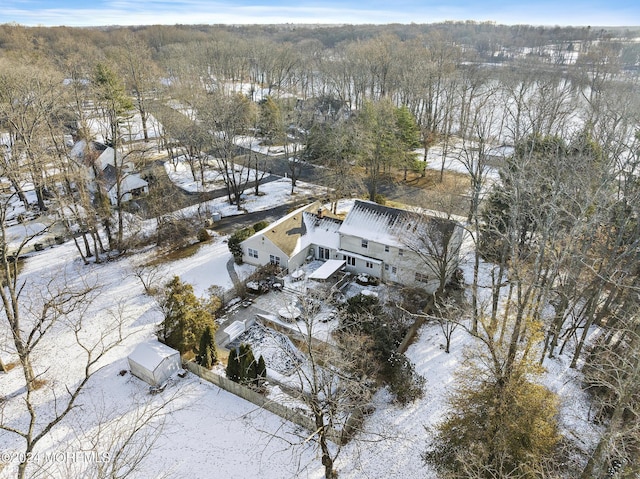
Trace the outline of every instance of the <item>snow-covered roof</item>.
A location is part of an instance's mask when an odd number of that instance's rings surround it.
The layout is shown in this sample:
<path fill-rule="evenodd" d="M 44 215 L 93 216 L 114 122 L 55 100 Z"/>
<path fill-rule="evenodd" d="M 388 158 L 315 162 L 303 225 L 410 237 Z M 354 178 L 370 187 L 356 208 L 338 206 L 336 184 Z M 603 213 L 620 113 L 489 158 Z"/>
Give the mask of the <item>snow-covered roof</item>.
<path fill-rule="evenodd" d="M 102 155 L 106 150 L 111 148 L 99 142 L 91 141 L 88 144 L 86 140 L 81 139 L 74 144 L 70 151 L 70 156 L 79 160 L 93 161 Z"/>
<path fill-rule="evenodd" d="M 148 182 L 143 179 L 137 174 L 128 174 L 122 179 L 121 184 L 121 192 L 127 192 L 146 187 L 148 186 Z"/>
<path fill-rule="evenodd" d="M 303 217 L 306 227 L 307 232 L 303 240 L 302 248 L 305 248 L 312 244 L 327 248 L 336 249 L 339 247 L 339 229 L 342 224 L 342 220 L 334 217 L 326 216 L 324 210 L 322 216 L 309 212 L 304 212 Z"/>
<path fill-rule="evenodd" d="M 328 260 L 312 273 L 309 276 L 310 279 L 325 280 L 329 278 L 333 274 L 347 263 L 343 260 Z"/>
<path fill-rule="evenodd" d="M 436 230 L 446 236 L 450 236 L 454 229 L 455 221 L 445 218 L 425 214 L 421 212 L 415 212 L 389 207 L 366 201 L 357 200 L 339 229 L 340 234 L 354 236 L 378 243 L 402 248 L 415 242 L 415 238 L 421 238 L 421 242 L 427 237 L 433 236 Z"/>
<path fill-rule="evenodd" d="M 178 351 L 158 341 L 140 343 L 128 357 L 131 360 L 150 371 L 154 371 L 161 362 L 166 358 L 167 358 L 180 353 Z"/>
<path fill-rule="evenodd" d="M 326 210 L 322 210 L 322 215 L 316 214 L 320 209 L 320 202 L 315 203 L 299 208 L 255 234 L 254 236 L 262 235 L 267 238 L 290 258 L 312 244 L 329 248 L 337 249 L 339 245 L 339 236 L 338 232 L 341 224 L 341 220 L 328 216 Z"/>
<path fill-rule="evenodd" d="M 357 200 L 341 226 L 339 232 L 341 234 L 364 238 L 377 243 L 386 244 L 401 247 L 402 245 L 398 236 L 397 225 L 401 217 L 405 211 L 400 209 L 388 207 L 371 202 Z"/>

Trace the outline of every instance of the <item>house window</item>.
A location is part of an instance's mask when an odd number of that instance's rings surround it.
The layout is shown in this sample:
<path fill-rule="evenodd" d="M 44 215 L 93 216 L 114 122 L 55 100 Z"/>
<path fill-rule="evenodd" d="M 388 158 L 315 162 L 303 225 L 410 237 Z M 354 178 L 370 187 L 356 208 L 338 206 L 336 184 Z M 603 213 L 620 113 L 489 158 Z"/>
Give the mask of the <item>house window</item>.
<path fill-rule="evenodd" d="M 389 252 L 390 250 L 390 249 L 389 245 L 385 245 L 384 250 L 385 252 Z"/>
<path fill-rule="evenodd" d="M 385 271 L 391 271 L 393 275 L 394 274 L 397 272 L 397 268 L 394 266 L 390 266 L 389 264 L 385 264 L 384 269 L 385 267 Z"/>
<path fill-rule="evenodd" d="M 419 272 L 416 272 L 415 275 L 415 279 L 417 282 L 428 283 L 429 281 L 429 280 L 428 276 Z"/>
<path fill-rule="evenodd" d="M 280 265 L 280 256 L 270 255 L 270 263 L 278 265 Z"/>
<path fill-rule="evenodd" d="M 330 259 L 330 250 L 326 248 L 320 247 L 318 249 L 318 253 L 319 259 L 326 259 L 326 260 Z"/>
<path fill-rule="evenodd" d="M 346 260 L 348 266 L 355 266 L 356 264 L 356 259 L 353 257 L 345 255 L 343 255 L 343 259 Z"/>
<path fill-rule="evenodd" d="M 404 250 L 403 249 L 399 249 L 398 251 L 398 255 L 401 256 L 403 256 L 404 252 Z"/>
<path fill-rule="evenodd" d="M 392 273 L 395 274 L 397 273 L 397 268 L 394 266 L 392 266 Z"/>
<path fill-rule="evenodd" d="M 248 256 L 256 259 L 259 257 L 258 252 L 257 250 L 250 248 L 248 248 Z"/>
<path fill-rule="evenodd" d="M 373 263 L 368 261 L 366 261 L 366 268 L 372 269 L 373 267 Z"/>
<path fill-rule="evenodd" d="M 368 240 L 364 239 L 363 238 L 361 244 L 362 248 L 367 249 L 368 247 Z"/>

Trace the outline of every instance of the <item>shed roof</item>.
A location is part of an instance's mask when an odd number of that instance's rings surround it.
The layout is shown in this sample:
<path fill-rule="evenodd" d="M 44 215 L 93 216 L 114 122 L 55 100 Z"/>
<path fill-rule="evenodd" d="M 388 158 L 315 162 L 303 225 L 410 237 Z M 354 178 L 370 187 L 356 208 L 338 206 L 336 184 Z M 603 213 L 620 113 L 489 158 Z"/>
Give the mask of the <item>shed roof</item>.
<path fill-rule="evenodd" d="M 123 193 L 126 193 L 137 189 L 144 188 L 148 186 L 148 182 L 141 178 L 139 174 L 126 174 L 122 179 L 120 188 Z M 112 189 L 116 186 L 114 182 L 110 189 Z"/>
<path fill-rule="evenodd" d="M 178 351 L 158 341 L 154 341 L 152 342 L 142 343 L 138 345 L 128 357 L 131 360 L 150 371 L 154 371 L 163 360 L 179 353 Z"/>

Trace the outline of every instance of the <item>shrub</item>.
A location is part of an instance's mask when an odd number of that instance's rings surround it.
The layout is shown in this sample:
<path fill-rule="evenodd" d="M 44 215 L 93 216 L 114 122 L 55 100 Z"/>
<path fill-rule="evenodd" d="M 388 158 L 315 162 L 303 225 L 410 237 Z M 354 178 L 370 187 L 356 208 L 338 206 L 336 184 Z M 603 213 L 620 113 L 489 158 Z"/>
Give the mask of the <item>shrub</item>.
<path fill-rule="evenodd" d="M 389 387 L 389 389 L 394 396 L 397 402 L 404 405 L 414 401 L 422 397 L 425 383 L 425 378 L 415 372 L 413 364 L 402 354 L 397 352 L 393 352 L 384 364 L 381 373 Z"/>
<path fill-rule="evenodd" d="M 238 357 L 240 364 L 240 382 L 246 384 L 251 384 L 255 382 L 257 377 L 257 363 L 250 345 L 246 344 L 242 344 L 240 347 L 240 353 Z"/>
<path fill-rule="evenodd" d="M 342 333 L 364 334 L 369 339 L 366 349 L 363 342 L 362 348 L 367 350 L 369 356 L 377 365 L 377 371 L 378 379 L 388 385 L 391 392 L 399 403 L 406 404 L 422 396 L 425 380 L 416 373 L 410 361 L 402 354 L 396 351 L 407 331 L 408 325 L 405 317 L 400 314 L 390 314 L 383 309 L 376 297 L 358 295 L 349 299 L 342 310 L 338 334 L 339 338 Z"/>
<path fill-rule="evenodd" d="M 232 234 L 228 241 L 228 247 L 230 251 L 234 257 L 236 264 L 243 264 L 242 258 L 243 254 L 242 249 L 240 243 L 248 238 L 253 235 L 256 231 L 251 227 L 247 227 L 249 228 L 244 228 Z"/>
<path fill-rule="evenodd" d="M 235 382 L 239 382 L 240 378 L 240 367 L 239 362 L 237 356 L 237 351 L 234 347 L 229 353 L 227 365 L 226 370 L 226 374 L 227 378 Z"/>
<path fill-rule="evenodd" d="M 255 233 L 267 227 L 270 223 L 266 221 L 263 220 L 256 223 L 252 226 L 252 227 Z"/>
<path fill-rule="evenodd" d="M 252 281 L 256 282 L 269 281 L 276 277 L 282 273 L 282 268 L 278 265 L 273 263 L 269 263 L 256 269 L 247 279 L 247 281 Z"/>
<path fill-rule="evenodd" d="M 453 411 L 437 428 L 435 436 L 428 449 L 423 455 L 423 459 L 434 466 L 446 477 L 467 477 L 468 464 L 481 464 L 486 473 L 485 477 L 540 477 L 541 466 L 549 460 L 559 439 L 556 422 L 557 408 L 557 397 L 541 385 L 535 384 L 522 377 L 517 377 L 502 383 L 491 383 L 483 380 L 472 384 L 464 382 L 448 401 Z"/>
<path fill-rule="evenodd" d="M 256 361 L 250 345 L 242 343 L 238 348 L 233 348 L 230 352 L 226 372 L 228 378 L 236 382 L 247 385 L 255 385 L 259 383 L 259 371 L 261 367 L 259 361 Z M 266 367 L 262 359 L 265 377 L 266 375 Z"/>
<path fill-rule="evenodd" d="M 203 242 L 207 241 L 211 239 L 211 235 L 209 233 L 206 228 L 202 228 L 198 231 L 197 236 L 197 238 L 199 242 Z"/>
<path fill-rule="evenodd" d="M 424 288 L 418 287 L 407 287 L 402 289 L 402 295 L 401 297 L 402 301 L 401 305 L 403 309 L 415 314 L 419 311 L 425 311 L 428 304 L 432 301 L 433 295 L 427 292 Z"/>
<path fill-rule="evenodd" d="M 257 373 L 256 384 L 258 387 L 262 387 L 265 381 L 267 376 L 266 365 L 265 361 L 262 355 L 261 354 L 258 360 L 256 371 Z"/>
<path fill-rule="evenodd" d="M 168 244 L 176 246 L 185 245 L 189 243 L 189 239 L 193 237 L 193 231 L 191 222 L 185 219 L 171 218 L 165 219 L 158 224 L 156 235 L 156 241 L 158 245 L 164 245 Z"/>

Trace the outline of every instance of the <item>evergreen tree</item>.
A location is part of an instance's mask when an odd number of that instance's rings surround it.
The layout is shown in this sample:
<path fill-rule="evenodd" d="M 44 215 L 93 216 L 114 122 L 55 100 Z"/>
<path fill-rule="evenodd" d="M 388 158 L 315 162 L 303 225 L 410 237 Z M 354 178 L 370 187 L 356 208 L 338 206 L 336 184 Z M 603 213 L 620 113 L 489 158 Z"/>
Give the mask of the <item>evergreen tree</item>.
<path fill-rule="evenodd" d="M 261 133 L 266 140 L 271 144 L 283 144 L 285 132 L 283 114 L 279 104 L 270 95 L 261 102 L 259 111 L 258 126 Z"/>
<path fill-rule="evenodd" d="M 183 354 L 197 348 L 198 342 L 207 327 L 212 328 L 212 335 L 215 335 L 216 325 L 212 315 L 203 302 L 196 297 L 190 284 L 182 282 L 176 275 L 166 286 L 160 301 L 160 306 L 164 314 L 164 319 L 159 326 L 158 333 L 159 339 L 168 345 L 178 350 Z"/>
<path fill-rule="evenodd" d="M 264 384 L 265 381 L 267 376 L 266 365 L 265 361 L 262 355 L 260 355 L 257 365 L 256 370 L 257 376 L 256 380 L 256 384 L 259 388 L 260 387 Z"/>
<path fill-rule="evenodd" d="M 417 172 L 423 168 L 423 162 L 417 160 L 417 155 L 414 151 L 422 145 L 420 139 L 420 131 L 414 117 L 406 106 L 395 109 L 396 125 L 397 130 L 396 135 L 404 150 L 399 152 L 400 164 L 404 172 L 404 180 L 407 181 L 407 172 L 410 170 Z"/>
<path fill-rule="evenodd" d="M 238 383 L 240 379 L 239 371 L 240 373 L 240 365 L 238 357 L 238 352 L 236 348 L 234 348 L 230 351 L 227 364 L 226 373 L 227 378 Z"/>
<path fill-rule="evenodd" d="M 204 331 L 200 339 L 200 342 L 198 350 L 198 354 L 196 358 L 196 362 L 209 370 L 217 361 L 215 345 L 215 336 L 214 332 L 210 326 L 207 326 Z"/>
<path fill-rule="evenodd" d="M 406 146 L 400 138 L 395 116 L 395 107 L 387 98 L 378 102 L 366 102 L 357 117 L 356 135 L 358 139 L 357 147 L 355 151 L 357 162 L 366 169 L 365 178 L 371 202 L 375 200 L 378 194 L 378 188 L 384 176 L 390 172 L 391 167 L 399 165 L 406 151 Z"/>
<path fill-rule="evenodd" d="M 396 125 L 398 129 L 397 134 L 403 145 L 408 150 L 414 150 L 421 147 L 420 135 L 420 131 L 414 117 L 406 106 L 403 106 L 395 109 Z"/>
<path fill-rule="evenodd" d="M 257 374 L 257 363 L 250 345 L 246 344 L 242 344 L 240 347 L 240 353 L 239 357 L 240 361 L 240 382 L 248 384 L 252 383 L 256 380 Z"/>
<path fill-rule="evenodd" d="M 255 233 L 254 229 L 252 227 L 248 227 L 237 231 L 231 235 L 228 241 L 228 247 L 230 251 L 234 257 L 236 264 L 242 264 L 243 262 L 242 258 L 243 254 L 242 248 L 240 243 L 245 240 L 251 236 Z"/>

